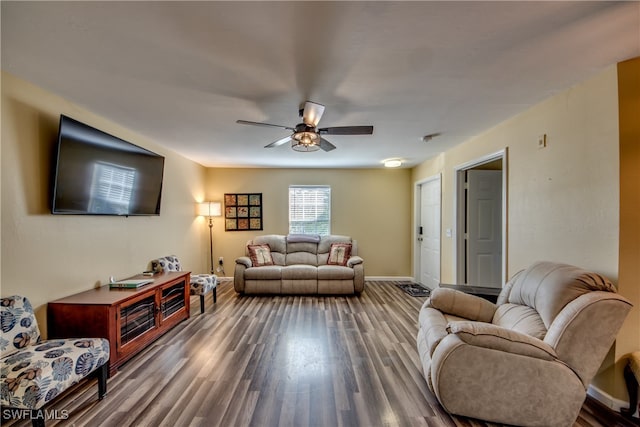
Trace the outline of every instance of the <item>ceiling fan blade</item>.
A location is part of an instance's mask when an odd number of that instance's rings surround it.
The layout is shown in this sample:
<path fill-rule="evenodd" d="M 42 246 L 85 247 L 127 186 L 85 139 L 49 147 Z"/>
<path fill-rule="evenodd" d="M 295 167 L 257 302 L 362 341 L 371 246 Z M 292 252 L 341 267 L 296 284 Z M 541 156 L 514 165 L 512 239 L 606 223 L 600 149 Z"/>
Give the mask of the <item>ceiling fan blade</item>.
<path fill-rule="evenodd" d="M 325 107 L 323 105 L 306 100 L 303 112 L 303 121 L 306 125 L 311 126 L 315 128 L 320 120 L 323 114 Z"/>
<path fill-rule="evenodd" d="M 282 138 L 267 145 L 263 148 L 271 148 L 279 146 L 284 144 L 290 141 L 291 140 L 291 136 L 287 136 L 287 137 Z"/>
<path fill-rule="evenodd" d="M 333 150 L 337 147 L 325 139 L 321 137 L 320 140 L 319 144 L 320 148 L 326 152 Z"/>
<path fill-rule="evenodd" d="M 236 123 L 241 124 L 249 125 L 260 126 L 274 127 L 293 131 L 296 129 L 287 126 L 272 124 L 260 122 L 256 122 L 243 120 L 237 120 Z"/>
<path fill-rule="evenodd" d="M 318 133 L 322 134 L 335 135 L 368 135 L 373 134 L 373 126 L 344 126 L 340 127 L 330 127 L 326 128 L 318 129 Z"/>

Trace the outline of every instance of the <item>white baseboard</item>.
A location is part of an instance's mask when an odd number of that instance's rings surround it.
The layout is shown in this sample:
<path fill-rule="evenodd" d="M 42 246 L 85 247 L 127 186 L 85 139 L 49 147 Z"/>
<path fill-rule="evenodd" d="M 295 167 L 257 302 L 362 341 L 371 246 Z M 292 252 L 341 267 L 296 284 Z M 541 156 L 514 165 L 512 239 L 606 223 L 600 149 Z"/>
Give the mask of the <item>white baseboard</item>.
<path fill-rule="evenodd" d="M 629 408 L 629 402 L 615 398 L 597 387 L 589 385 L 587 392 L 588 395 L 597 400 L 605 406 L 609 408 L 618 413 L 619 413 L 622 408 Z M 636 409 L 636 414 L 634 414 L 634 418 L 638 416 L 638 412 Z"/>

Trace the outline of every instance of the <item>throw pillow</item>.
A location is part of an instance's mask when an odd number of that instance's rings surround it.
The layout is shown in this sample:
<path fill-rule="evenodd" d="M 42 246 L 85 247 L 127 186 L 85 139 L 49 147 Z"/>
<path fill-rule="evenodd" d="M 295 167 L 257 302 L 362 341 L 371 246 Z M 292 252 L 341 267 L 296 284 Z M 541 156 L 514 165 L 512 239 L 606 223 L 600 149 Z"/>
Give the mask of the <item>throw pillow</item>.
<path fill-rule="evenodd" d="M 248 245 L 249 256 L 251 260 L 254 267 L 271 265 L 274 265 L 269 244 L 262 244 L 258 245 Z"/>
<path fill-rule="evenodd" d="M 338 265 L 345 266 L 350 257 L 352 246 L 350 243 L 333 243 L 330 248 L 329 258 L 328 259 L 327 264 L 332 265 Z"/>

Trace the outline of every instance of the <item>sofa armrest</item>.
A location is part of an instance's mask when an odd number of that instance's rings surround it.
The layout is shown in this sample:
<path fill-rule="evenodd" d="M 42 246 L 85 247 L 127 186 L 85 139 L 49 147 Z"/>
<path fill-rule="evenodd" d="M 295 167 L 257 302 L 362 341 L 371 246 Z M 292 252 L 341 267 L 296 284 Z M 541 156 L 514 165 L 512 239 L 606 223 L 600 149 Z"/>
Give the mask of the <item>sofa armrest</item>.
<path fill-rule="evenodd" d="M 247 268 L 253 267 L 252 266 L 251 258 L 244 256 L 236 259 L 236 264 L 240 264 L 245 266 Z"/>
<path fill-rule="evenodd" d="M 449 314 L 475 321 L 486 322 L 491 322 L 498 306 L 478 296 L 467 294 L 461 291 L 447 288 L 436 288 L 431 293 L 429 300 L 430 306 L 443 312 Z"/>
<path fill-rule="evenodd" d="M 346 265 L 349 267 L 353 267 L 356 265 L 361 264 L 363 263 L 363 259 L 361 257 L 357 256 L 351 256 L 348 260 Z"/>
<path fill-rule="evenodd" d="M 243 293 L 245 288 L 245 282 L 244 273 L 246 269 L 251 267 L 252 263 L 249 257 L 244 256 L 236 259 L 235 269 L 234 274 L 234 290 L 239 293 Z"/>
<path fill-rule="evenodd" d="M 543 341 L 526 334 L 501 327 L 493 324 L 477 322 L 456 321 L 448 323 L 447 330 L 448 333 L 457 335 L 461 340 L 470 345 L 487 348 L 504 352 L 551 361 L 557 359 L 557 355 L 554 349 Z"/>

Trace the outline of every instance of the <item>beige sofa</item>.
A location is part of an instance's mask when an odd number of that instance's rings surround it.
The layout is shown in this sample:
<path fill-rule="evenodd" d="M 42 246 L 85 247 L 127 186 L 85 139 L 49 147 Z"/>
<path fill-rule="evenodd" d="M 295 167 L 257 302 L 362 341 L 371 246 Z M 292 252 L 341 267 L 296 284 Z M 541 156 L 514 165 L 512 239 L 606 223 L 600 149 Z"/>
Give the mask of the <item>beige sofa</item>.
<path fill-rule="evenodd" d="M 363 292 L 364 287 L 364 266 L 363 259 L 357 255 L 357 242 L 347 236 L 331 235 L 327 236 L 281 235 L 265 235 L 257 237 L 247 243 L 245 256 L 236 259 L 234 278 L 234 288 L 236 292 L 248 294 L 351 294 Z M 256 266 L 250 257 L 249 248 L 255 245 L 268 245 L 273 265 Z M 348 245 L 351 249 L 350 256 L 344 259 L 344 265 L 330 265 L 332 244 L 339 246 Z"/>
<path fill-rule="evenodd" d="M 524 426 L 572 426 L 586 397 L 586 389 L 601 365 L 632 305 L 617 293 L 613 285 L 603 277 L 569 265 L 546 262 L 540 262 L 517 274 L 506 284 L 496 304 L 450 289 L 436 288 L 420 310 L 417 344 L 426 381 L 443 407 L 451 413 L 500 423 Z"/>

